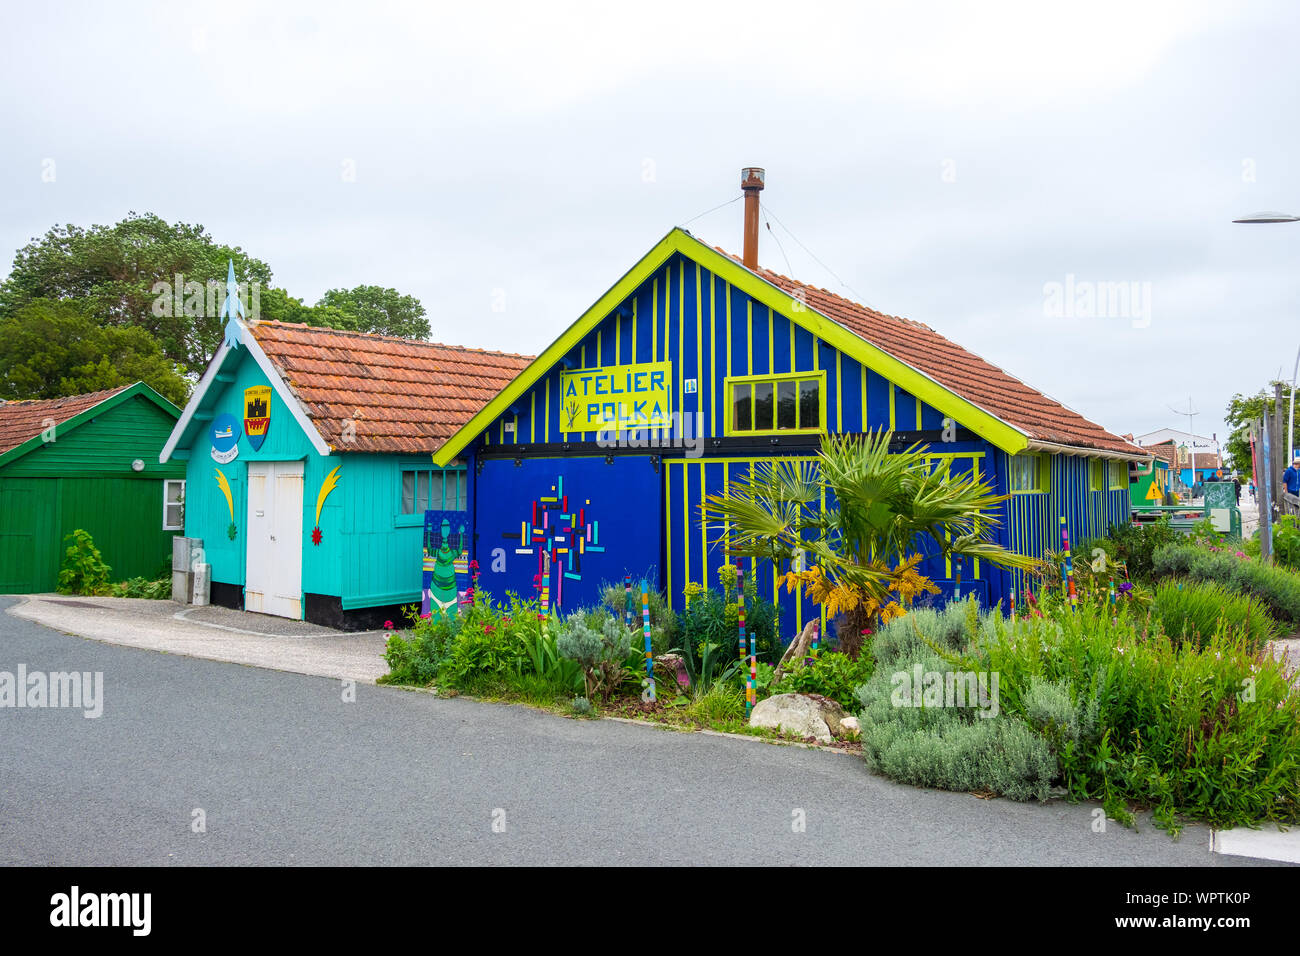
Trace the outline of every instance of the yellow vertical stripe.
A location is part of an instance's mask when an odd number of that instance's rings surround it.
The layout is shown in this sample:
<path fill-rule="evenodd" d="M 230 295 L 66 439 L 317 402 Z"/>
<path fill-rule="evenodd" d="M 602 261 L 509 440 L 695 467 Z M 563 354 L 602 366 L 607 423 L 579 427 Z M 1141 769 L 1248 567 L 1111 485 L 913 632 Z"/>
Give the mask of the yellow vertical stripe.
<path fill-rule="evenodd" d="M 622 364 L 621 351 L 621 337 L 622 315 L 616 315 L 615 329 L 616 335 L 616 343 L 614 365 Z"/>
<path fill-rule="evenodd" d="M 922 428 L 922 403 L 918 396 L 915 403 L 916 405 L 916 429 L 919 430 Z"/>
<path fill-rule="evenodd" d="M 695 370 L 696 386 L 695 412 L 702 413 L 702 399 L 705 390 L 701 387 L 704 378 L 703 373 L 702 309 L 701 286 L 701 266 L 696 262 L 696 286 L 695 293 L 697 325 L 696 335 L 697 349 Z M 703 432 L 703 418 L 702 414 L 699 417 L 700 432 Z"/>
<path fill-rule="evenodd" d="M 889 390 L 889 426 L 891 430 L 896 429 L 895 404 L 895 391 L 896 387 L 893 382 L 888 382 Z"/>
<path fill-rule="evenodd" d="M 787 319 L 789 330 L 789 355 L 787 371 L 792 372 L 796 371 L 796 362 L 795 357 L 796 353 L 795 344 L 795 323 L 791 320 Z"/>
<path fill-rule="evenodd" d="M 692 583 L 691 568 L 689 485 L 690 472 L 688 463 L 683 460 L 680 465 L 683 500 L 682 515 L 682 538 L 684 558 L 684 568 L 683 587 Z"/>
<path fill-rule="evenodd" d="M 753 303 L 752 299 L 747 299 L 747 329 L 748 361 L 746 371 L 746 375 L 753 375 L 753 328 L 752 319 Z"/>
<path fill-rule="evenodd" d="M 671 539 L 672 515 L 671 484 L 672 463 L 665 463 L 664 472 L 665 496 L 665 510 L 664 521 L 665 531 L 666 577 L 667 595 L 671 605 L 674 592 L 673 565 Z"/>
<path fill-rule="evenodd" d="M 718 427 L 718 411 L 719 401 L 716 380 L 717 365 L 716 358 L 716 279 L 710 272 L 710 346 L 711 368 L 709 400 L 712 412 L 712 430 L 711 437 L 720 433 Z"/>
<path fill-rule="evenodd" d="M 536 390 L 531 388 L 530 393 L 531 410 L 530 415 L 530 443 L 535 443 L 536 439 L 536 431 L 535 427 L 536 413 Z"/>
<path fill-rule="evenodd" d="M 544 412 L 544 441 L 549 444 L 549 418 L 550 402 L 549 395 L 550 391 L 549 382 L 549 372 L 545 381 Z"/>
<path fill-rule="evenodd" d="M 843 432 L 842 408 L 843 396 L 841 351 L 837 350 L 836 353 L 836 432 Z"/>
<path fill-rule="evenodd" d="M 681 412 L 685 415 L 684 378 L 684 366 L 683 362 L 684 348 L 684 287 L 685 283 L 684 272 L 684 258 L 679 261 L 679 280 L 678 289 L 679 293 L 678 310 L 678 323 L 677 362 L 679 381 L 679 387 L 677 393 L 677 405 Z"/>
<path fill-rule="evenodd" d="M 603 365 L 602 332 L 598 327 L 596 335 L 596 366 L 599 367 Z"/>
<path fill-rule="evenodd" d="M 699 464 L 700 482 L 700 500 L 701 510 L 699 520 L 699 525 L 701 544 L 701 582 L 706 588 L 710 586 L 708 554 L 707 531 L 704 521 L 703 512 L 706 496 L 707 482 L 706 463 L 702 460 Z"/>
<path fill-rule="evenodd" d="M 723 539 L 724 543 L 724 552 L 728 551 L 730 547 L 730 530 L 729 519 L 724 519 Z M 727 495 L 729 487 L 729 463 L 723 461 L 723 493 Z M 731 559 L 728 553 L 725 560 L 730 563 Z"/>
<path fill-rule="evenodd" d="M 653 280 L 652 287 L 652 311 L 651 362 L 658 362 L 658 311 L 657 307 L 658 301 L 658 277 Z"/>
<path fill-rule="evenodd" d="M 665 308 L 663 314 L 663 329 L 664 339 L 662 348 L 659 353 L 664 361 L 669 359 L 669 351 L 671 308 L 671 268 L 667 267 L 664 272 L 665 278 L 665 294 L 664 298 Z"/>
<path fill-rule="evenodd" d="M 820 371 L 820 358 L 819 339 L 815 336 L 813 336 L 813 358 L 814 360 L 813 371 Z"/>
<path fill-rule="evenodd" d="M 867 403 L 867 372 L 865 364 L 860 364 L 861 378 L 861 404 L 860 408 L 861 420 L 861 431 L 865 433 L 868 429 L 870 420 L 869 418 Z"/>
<path fill-rule="evenodd" d="M 632 307 L 631 338 L 632 338 L 630 363 L 634 365 L 637 361 L 637 301 L 634 297 Z"/>
<path fill-rule="evenodd" d="M 767 314 L 767 371 L 768 375 L 776 371 L 776 345 L 775 336 L 776 320 L 772 313 L 771 307 L 768 307 Z"/>
<path fill-rule="evenodd" d="M 980 476 L 980 459 L 977 457 L 971 457 L 971 471 L 977 480 Z M 975 558 L 973 562 L 973 578 L 978 579 L 980 575 L 980 568 L 979 559 Z"/>

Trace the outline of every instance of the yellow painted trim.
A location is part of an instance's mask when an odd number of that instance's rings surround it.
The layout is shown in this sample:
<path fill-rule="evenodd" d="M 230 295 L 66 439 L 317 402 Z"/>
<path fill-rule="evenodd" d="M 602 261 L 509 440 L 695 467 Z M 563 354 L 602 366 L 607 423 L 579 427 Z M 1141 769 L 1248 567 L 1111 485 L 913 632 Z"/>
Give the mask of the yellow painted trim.
<path fill-rule="evenodd" d="M 732 354 L 731 331 L 732 327 L 731 288 L 730 283 L 725 283 L 726 299 L 726 376 L 730 377 L 732 373 Z"/>
<path fill-rule="evenodd" d="M 771 373 L 775 372 L 774 351 L 774 310 L 768 307 L 768 338 L 769 350 L 767 372 Z"/>
<path fill-rule="evenodd" d="M 917 397 L 915 401 L 916 407 L 916 423 L 915 428 L 919 431 L 922 427 L 922 423 L 923 419 L 922 414 L 922 401 Z"/>
<path fill-rule="evenodd" d="M 1025 453 L 1029 454 L 1037 454 L 1040 460 L 1039 486 L 1032 489 L 1010 489 L 1012 472 L 1011 459 L 1018 456 L 1008 455 L 1007 468 L 1008 466 L 1007 483 L 1009 493 L 1013 495 L 1045 495 L 1050 494 L 1052 486 L 1051 476 L 1052 468 L 1051 457 L 1046 453 Z"/>
<path fill-rule="evenodd" d="M 536 388 L 530 391 L 531 408 L 530 413 L 530 443 L 535 443 L 536 439 L 536 430 L 535 426 L 536 422 Z"/>
<path fill-rule="evenodd" d="M 712 429 L 709 437 L 717 436 L 718 432 L 717 424 L 719 403 L 717 399 L 716 383 L 717 379 L 716 344 L 716 281 L 710 273 L 710 340 L 711 374 L 709 385 L 709 399 L 712 411 Z"/>
<path fill-rule="evenodd" d="M 731 376 L 724 380 L 723 391 L 727 413 L 724 423 L 724 435 L 741 437 L 804 434 L 827 434 L 827 372 L 822 370 L 811 372 L 796 372 L 767 375 L 763 374 L 742 376 Z M 819 379 L 819 427 L 813 428 L 746 430 L 742 431 L 734 429 L 730 412 L 734 408 L 733 387 L 740 384 L 776 383 L 780 381 L 800 381 L 814 378 Z M 753 398 L 751 393 L 751 422 L 753 419 Z M 799 404 L 796 400 L 797 421 Z M 774 420 L 776 413 L 774 393 Z"/>
<path fill-rule="evenodd" d="M 545 408 L 544 431 L 544 441 L 549 444 L 549 413 L 550 405 L 549 401 L 550 385 L 550 377 L 548 373 L 545 383 Z"/>
<path fill-rule="evenodd" d="M 651 346 L 652 350 L 651 357 L 652 362 L 658 362 L 658 311 L 657 307 L 658 301 L 658 277 L 653 280 L 652 287 L 652 329 Z"/>
<path fill-rule="evenodd" d="M 659 269 L 672 254 L 679 252 L 697 262 L 728 284 L 728 300 L 731 285 L 770 308 L 775 308 L 792 321 L 795 313 L 799 325 L 910 392 L 945 416 L 957 421 L 1010 455 L 1025 449 L 1030 439 L 1022 432 L 830 319 L 802 303 L 796 312 L 795 300 L 773 285 L 679 228 L 674 228 L 643 257 L 487 405 L 447 441 L 435 456 L 435 463 L 445 464 L 455 457 L 534 382 L 549 371 L 581 338 Z"/>
<path fill-rule="evenodd" d="M 723 494 L 726 494 L 729 486 L 729 466 L 732 459 L 720 459 L 723 466 Z M 730 543 L 730 528 L 729 519 L 724 519 L 724 549 L 729 549 Z M 715 463 L 720 460 L 714 459 Z M 730 558 L 728 555 L 727 559 L 729 562 Z"/>
<path fill-rule="evenodd" d="M 707 531 L 704 525 L 703 511 L 699 517 L 699 526 L 701 542 L 701 555 L 702 583 L 706 588 L 710 586 L 708 554 Z M 700 503 L 702 510 L 706 502 L 707 492 L 707 464 L 704 460 L 699 463 L 700 479 Z"/>
<path fill-rule="evenodd" d="M 753 299 L 747 299 L 747 337 L 748 357 L 747 362 L 746 375 L 753 375 Z"/>
<path fill-rule="evenodd" d="M 616 315 L 615 327 L 616 337 L 615 360 L 615 364 L 622 364 L 621 349 L 621 335 L 622 315 Z"/>
<path fill-rule="evenodd" d="M 682 538 L 684 558 L 684 573 L 683 588 L 692 583 L 691 570 L 691 562 L 689 500 L 689 467 L 687 462 L 682 461 L 681 480 L 683 498 L 682 517 Z M 667 479 L 667 469 L 665 475 Z M 665 523 L 671 524 L 671 521 Z"/>
<path fill-rule="evenodd" d="M 795 324 L 792 320 L 787 320 L 789 331 L 789 345 L 788 362 L 789 370 L 793 371 L 796 365 L 795 358 L 796 351 L 795 346 Z"/>
<path fill-rule="evenodd" d="M 678 335 L 676 363 L 679 377 L 677 397 L 677 407 L 684 416 L 686 412 L 686 406 L 684 388 L 684 290 L 685 283 L 684 270 L 685 259 L 680 259 L 679 264 L 679 277 L 678 290 L 679 294 L 678 311 Z"/>
<path fill-rule="evenodd" d="M 843 432 L 842 404 L 843 395 L 842 376 L 842 353 L 837 350 L 836 355 L 836 375 L 837 381 L 836 404 L 836 432 Z"/>
<path fill-rule="evenodd" d="M 896 414 L 895 403 L 896 405 L 895 394 L 896 386 L 887 380 L 889 387 L 889 426 L 891 430 L 896 430 Z"/>
<path fill-rule="evenodd" d="M 318 493 L 315 512 L 315 525 L 319 528 L 321 511 L 326 500 L 338 482 L 338 474 L 341 466 L 336 466 L 324 479 Z M 444 478 L 444 504 L 445 502 L 445 476 Z M 228 487 L 225 489 L 229 495 Z M 233 507 L 232 509 L 232 522 L 233 520 Z"/>
<path fill-rule="evenodd" d="M 861 428 L 863 432 L 867 432 L 869 425 L 869 419 L 867 401 L 867 370 L 865 365 L 859 363 L 861 378 L 861 402 L 860 406 Z"/>
<path fill-rule="evenodd" d="M 705 391 L 702 387 L 703 373 L 702 309 L 701 286 L 701 266 L 696 262 L 696 285 L 695 294 L 697 326 L 696 335 L 697 350 L 695 372 L 696 384 L 695 413 L 702 413 L 702 397 Z M 700 419 L 701 431 L 703 431 L 703 422 L 701 414 Z M 685 398 L 683 394 L 683 411 L 685 404 Z M 712 387 L 712 380 L 708 385 Z"/>
<path fill-rule="evenodd" d="M 638 306 L 638 300 L 633 297 L 632 304 L 632 343 L 631 347 L 632 357 L 632 364 L 636 364 L 637 360 L 636 354 L 638 345 L 637 328 Z"/>

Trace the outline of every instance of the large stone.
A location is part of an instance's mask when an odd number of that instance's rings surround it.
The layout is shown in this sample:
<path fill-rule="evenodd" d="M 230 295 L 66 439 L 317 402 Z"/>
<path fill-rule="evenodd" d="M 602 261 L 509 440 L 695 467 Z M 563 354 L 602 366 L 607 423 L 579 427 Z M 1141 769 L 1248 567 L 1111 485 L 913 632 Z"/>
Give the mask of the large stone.
<path fill-rule="evenodd" d="M 774 729 L 798 737 L 811 737 L 823 744 L 829 744 L 843 732 L 842 722 L 846 716 L 844 710 L 836 701 L 817 695 L 788 693 L 776 695 L 761 701 L 754 707 L 749 721 L 750 726 Z"/>

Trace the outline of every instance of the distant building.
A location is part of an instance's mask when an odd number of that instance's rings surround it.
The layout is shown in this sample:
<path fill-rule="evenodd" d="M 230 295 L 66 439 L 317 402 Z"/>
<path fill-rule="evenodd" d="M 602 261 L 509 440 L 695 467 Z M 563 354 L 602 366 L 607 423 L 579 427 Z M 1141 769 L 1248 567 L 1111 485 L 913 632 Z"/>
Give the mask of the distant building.
<path fill-rule="evenodd" d="M 1188 487 L 1213 477 L 1222 467 L 1220 443 L 1213 437 L 1206 437 L 1177 429 L 1165 428 L 1135 437 L 1134 441 L 1168 463 L 1172 473 L 1182 485 Z"/>

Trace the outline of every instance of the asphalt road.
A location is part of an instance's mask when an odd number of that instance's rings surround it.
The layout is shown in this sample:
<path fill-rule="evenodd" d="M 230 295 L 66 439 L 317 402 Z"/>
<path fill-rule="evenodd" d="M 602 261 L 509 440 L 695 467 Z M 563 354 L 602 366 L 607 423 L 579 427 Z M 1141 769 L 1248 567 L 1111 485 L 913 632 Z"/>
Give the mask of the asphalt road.
<path fill-rule="evenodd" d="M 89 720 L 78 710 L 0 708 L 0 863 L 91 865 L 316 864 L 680 864 L 1241 865 L 1254 861 L 1208 853 L 1208 830 L 1189 827 L 1177 841 L 1148 826 L 1135 833 L 1112 822 L 1096 834 L 1091 806 L 1019 804 L 897 785 L 868 773 L 860 758 L 708 735 L 684 734 L 609 721 L 579 721 L 514 707 L 357 684 L 355 702 L 344 702 L 340 681 L 111 645 L 67 635 L 0 612 L 0 671 L 102 671 L 104 679 L 103 715 Z M 195 810 L 202 810 L 207 832 L 192 832 Z M 800 810 L 807 828 L 795 833 Z"/>

